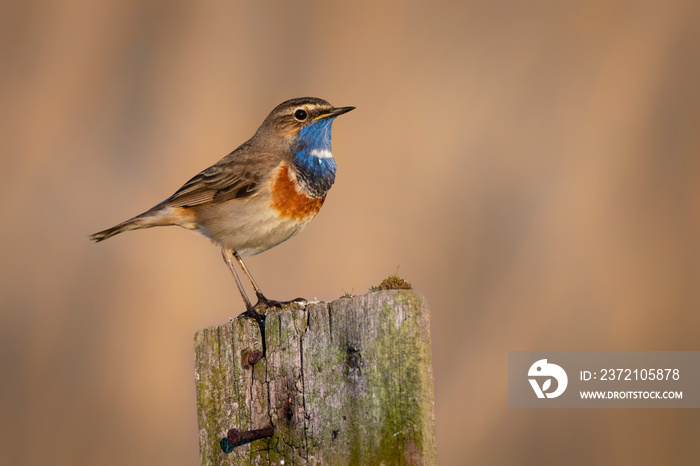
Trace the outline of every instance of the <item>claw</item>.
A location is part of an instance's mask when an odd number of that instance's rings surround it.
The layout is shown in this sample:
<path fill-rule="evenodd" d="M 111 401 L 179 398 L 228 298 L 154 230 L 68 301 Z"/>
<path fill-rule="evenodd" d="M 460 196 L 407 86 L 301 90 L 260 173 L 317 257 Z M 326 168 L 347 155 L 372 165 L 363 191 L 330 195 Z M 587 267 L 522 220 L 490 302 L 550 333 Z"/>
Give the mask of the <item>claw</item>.
<path fill-rule="evenodd" d="M 292 300 L 286 301 L 282 301 L 270 300 L 260 293 L 257 293 L 258 301 L 252 308 L 257 309 L 260 307 L 271 308 L 269 307 L 280 308 L 292 304 L 298 304 L 304 306 L 309 302 L 303 298 L 297 298 Z"/>

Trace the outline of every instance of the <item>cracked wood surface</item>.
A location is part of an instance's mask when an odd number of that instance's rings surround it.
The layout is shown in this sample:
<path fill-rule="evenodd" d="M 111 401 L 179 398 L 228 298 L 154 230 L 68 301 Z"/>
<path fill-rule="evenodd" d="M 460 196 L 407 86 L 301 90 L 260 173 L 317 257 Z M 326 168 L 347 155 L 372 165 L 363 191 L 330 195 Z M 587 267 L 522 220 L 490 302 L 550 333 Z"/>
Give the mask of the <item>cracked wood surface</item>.
<path fill-rule="evenodd" d="M 267 356 L 252 367 L 246 363 L 246 354 L 262 348 L 257 324 L 250 319 L 235 319 L 225 324 L 202 329 L 195 334 L 195 375 L 201 461 L 203 465 L 265 465 L 272 464 L 355 465 L 398 464 L 437 465 L 434 419 L 433 381 L 429 323 L 430 313 L 425 298 L 414 290 L 374 291 L 328 303 L 310 303 L 304 308 L 269 309 L 266 320 Z M 276 428 L 274 436 L 237 447 L 229 454 L 222 453 L 219 443 L 231 427 L 243 430 L 259 429 L 271 424 Z"/>

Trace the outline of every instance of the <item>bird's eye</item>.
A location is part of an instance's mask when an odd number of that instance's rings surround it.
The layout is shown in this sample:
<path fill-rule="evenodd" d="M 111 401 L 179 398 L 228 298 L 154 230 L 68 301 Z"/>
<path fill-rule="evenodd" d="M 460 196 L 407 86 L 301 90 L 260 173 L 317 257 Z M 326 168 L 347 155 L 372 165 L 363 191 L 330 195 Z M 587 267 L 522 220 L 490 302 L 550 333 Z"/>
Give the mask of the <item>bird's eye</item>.
<path fill-rule="evenodd" d="M 303 121 L 307 119 L 308 115 L 306 111 L 302 109 L 297 109 L 294 114 L 295 119 L 296 119 L 299 121 Z"/>

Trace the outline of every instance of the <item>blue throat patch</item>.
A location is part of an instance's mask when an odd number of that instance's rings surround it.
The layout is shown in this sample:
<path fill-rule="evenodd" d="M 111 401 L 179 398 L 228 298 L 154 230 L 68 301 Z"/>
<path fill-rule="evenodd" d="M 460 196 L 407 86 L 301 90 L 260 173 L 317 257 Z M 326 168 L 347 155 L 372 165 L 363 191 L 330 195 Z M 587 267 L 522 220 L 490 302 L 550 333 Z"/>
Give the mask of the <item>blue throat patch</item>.
<path fill-rule="evenodd" d="M 314 122 L 300 130 L 295 147 L 294 165 L 298 172 L 298 178 L 302 187 L 310 197 L 317 198 L 323 197 L 334 183 L 336 171 L 336 163 L 332 156 L 320 157 L 313 154 L 331 154 L 331 128 L 334 117 L 329 117 Z"/>

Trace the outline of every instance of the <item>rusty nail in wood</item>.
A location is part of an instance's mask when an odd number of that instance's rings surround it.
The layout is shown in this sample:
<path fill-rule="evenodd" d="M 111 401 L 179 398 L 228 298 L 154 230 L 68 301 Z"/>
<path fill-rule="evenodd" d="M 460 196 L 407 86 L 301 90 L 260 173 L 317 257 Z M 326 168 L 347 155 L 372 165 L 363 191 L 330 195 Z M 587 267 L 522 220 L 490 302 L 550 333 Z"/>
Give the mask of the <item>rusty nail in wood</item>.
<path fill-rule="evenodd" d="M 263 355 L 262 351 L 256 350 L 251 351 L 247 356 L 248 364 L 252 366 L 259 362 Z"/>
<path fill-rule="evenodd" d="M 230 429 L 228 432 L 226 437 L 221 439 L 220 446 L 225 453 L 229 453 L 236 447 L 253 441 L 259 439 L 271 437 L 274 435 L 274 426 L 270 425 L 261 429 L 240 432 L 238 429 Z"/>

